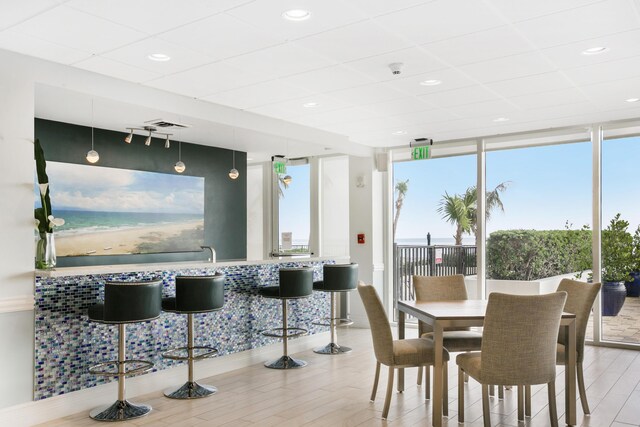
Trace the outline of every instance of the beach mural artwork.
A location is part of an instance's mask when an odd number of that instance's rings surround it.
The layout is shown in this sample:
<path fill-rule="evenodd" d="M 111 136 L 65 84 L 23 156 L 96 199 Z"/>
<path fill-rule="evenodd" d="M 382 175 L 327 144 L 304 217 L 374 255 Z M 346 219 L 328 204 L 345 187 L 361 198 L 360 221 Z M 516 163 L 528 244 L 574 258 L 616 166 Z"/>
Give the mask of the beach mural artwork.
<path fill-rule="evenodd" d="M 46 166 L 50 184 L 53 216 L 65 219 L 65 225 L 55 228 L 57 256 L 112 255 L 198 251 L 204 243 L 204 177 L 198 177 L 102 167 L 49 161 Z M 40 200 L 36 184 L 36 204 Z"/>

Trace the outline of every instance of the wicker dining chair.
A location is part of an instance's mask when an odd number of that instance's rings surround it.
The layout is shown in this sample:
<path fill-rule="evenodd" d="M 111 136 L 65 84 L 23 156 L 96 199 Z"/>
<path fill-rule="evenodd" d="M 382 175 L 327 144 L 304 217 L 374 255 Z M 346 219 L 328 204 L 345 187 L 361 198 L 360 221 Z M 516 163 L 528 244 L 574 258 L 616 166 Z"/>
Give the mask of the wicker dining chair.
<path fill-rule="evenodd" d="M 427 302 L 461 300 L 467 300 L 468 298 L 463 275 L 440 276 L 425 276 L 413 275 L 413 282 L 415 293 L 416 302 Z M 449 352 L 480 351 L 482 340 L 482 333 L 477 331 L 470 330 L 470 328 L 451 328 L 443 332 L 443 345 Z M 419 337 L 433 339 L 431 327 L 423 322 L 418 322 Z M 425 398 L 430 398 L 430 376 L 428 367 L 425 371 Z M 418 371 L 417 384 L 421 386 L 423 369 L 420 367 Z"/>
<path fill-rule="evenodd" d="M 394 380 L 395 369 L 433 365 L 435 361 L 434 346 L 430 340 L 420 338 L 393 340 L 390 324 L 382 303 L 373 286 L 358 282 L 358 291 L 364 305 L 370 325 L 376 362 L 376 372 L 370 401 L 375 401 L 381 364 L 389 367 L 388 381 L 385 400 L 381 419 L 386 419 L 388 415 Z M 447 380 L 447 363 L 443 363 L 444 390 L 448 389 Z M 449 361 L 449 355 L 447 351 L 443 349 L 443 361 Z M 443 413 L 448 412 L 443 401 Z"/>
<path fill-rule="evenodd" d="M 540 384 L 547 384 L 551 426 L 558 426 L 558 422 L 555 390 L 557 339 L 563 309 L 567 296 L 566 291 L 540 295 L 515 295 L 496 293 L 490 293 L 484 323 L 482 348 L 480 352 L 463 353 L 457 356 L 458 372 L 458 422 L 464 422 L 464 373 L 482 383 L 482 394 L 484 426 L 491 427 L 489 401 L 489 385 L 516 385 L 518 389 L 519 415 L 525 386 Z"/>

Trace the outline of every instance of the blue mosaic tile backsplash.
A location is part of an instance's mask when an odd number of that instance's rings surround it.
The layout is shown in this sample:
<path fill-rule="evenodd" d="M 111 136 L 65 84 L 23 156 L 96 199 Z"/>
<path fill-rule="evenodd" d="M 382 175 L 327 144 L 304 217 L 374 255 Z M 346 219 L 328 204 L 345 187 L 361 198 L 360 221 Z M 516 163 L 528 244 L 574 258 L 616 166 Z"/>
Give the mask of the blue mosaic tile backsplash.
<path fill-rule="evenodd" d="M 259 332 L 268 328 L 281 326 L 281 304 L 280 300 L 264 299 L 258 295 L 258 287 L 277 284 L 279 268 L 309 266 L 314 267 L 314 281 L 322 279 L 322 265 L 334 261 L 314 261 L 232 266 L 212 268 L 49 278 L 36 277 L 35 290 L 35 401 L 109 382 L 114 379 L 89 374 L 89 368 L 99 363 L 117 359 L 117 326 L 90 322 L 86 315 L 88 307 L 103 299 L 104 283 L 109 280 L 140 280 L 163 277 L 163 296 L 175 296 L 175 275 L 207 275 L 216 272 L 225 274 L 225 305 L 221 311 L 194 315 L 195 327 L 195 345 L 210 345 L 219 350 L 218 357 L 270 344 L 280 340 L 265 337 Z M 154 370 L 161 370 L 183 362 L 163 359 L 160 354 L 168 349 L 186 345 L 187 331 L 187 316 L 173 313 L 162 313 L 158 320 L 127 325 L 127 359 L 149 360 L 155 364 Z M 289 301 L 289 326 L 307 328 L 310 334 L 325 332 L 328 328 L 313 325 L 312 321 L 329 315 L 330 301 L 329 293 L 316 292 L 309 298 Z"/>

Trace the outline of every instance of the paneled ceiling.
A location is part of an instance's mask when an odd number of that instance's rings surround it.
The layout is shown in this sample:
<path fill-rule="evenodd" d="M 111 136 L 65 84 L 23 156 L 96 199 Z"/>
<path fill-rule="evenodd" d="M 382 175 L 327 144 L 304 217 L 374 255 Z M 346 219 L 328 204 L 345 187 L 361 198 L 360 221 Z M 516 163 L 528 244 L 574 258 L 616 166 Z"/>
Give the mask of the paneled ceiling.
<path fill-rule="evenodd" d="M 413 137 L 431 137 L 437 140 L 496 134 L 640 116 L 640 102 L 626 102 L 640 96 L 640 0 L 313 0 L 1 0 L 0 27 L 0 49 L 10 50 L 175 93 L 345 135 L 355 142 L 374 147 L 404 146 Z M 310 11 L 310 19 L 296 23 L 283 19 L 282 13 L 293 8 Z M 400 75 L 393 75 L 387 65 L 397 62 L 404 63 Z M 158 62 L 147 58 L 157 52 L 171 57 L 170 61 Z M 582 52 L 595 47 L 607 48 L 602 53 L 587 55 Z M 436 80 L 441 84 L 423 85 Z"/>

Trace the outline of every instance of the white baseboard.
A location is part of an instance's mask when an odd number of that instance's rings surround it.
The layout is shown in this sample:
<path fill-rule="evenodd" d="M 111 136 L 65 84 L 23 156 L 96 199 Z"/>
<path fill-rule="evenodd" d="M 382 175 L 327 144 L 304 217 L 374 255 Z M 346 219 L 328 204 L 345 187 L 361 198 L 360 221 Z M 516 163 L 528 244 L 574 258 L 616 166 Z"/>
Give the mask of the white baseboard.
<path fill-rule="evenodd" d="M 30 426 L 70 415 L 84 411 L 88 411 L 96 407 L 112 403 L 117 399 L 117 382 L 110 383 L 37 401 L 29 402 L 5 408 L 0 409 L 0 425 L 16 427 Z M 260 363 L 270 359 L 279 357 L 282 353 L 282 346 L 279 342 L 263 347 L 249 350 L 216 358 L 207 359 L 197 362 L 196 367 L 197 378 L 205 378 Z M 184 383 L 187 377 L 187 368 L 185 364 L 175 367 L 127 379 L 127 397 L 133 400 L 137 396 L 154 392 L 160 393 L 166 388 Z M 316 346 L 325 344 L 330 340 L 329 332 L 303 337 L 289 341 L 289 349 L 291 353 L 305 351 Z M 313 365 L 309 365 L 309 369 L 313 369 Z"/>

